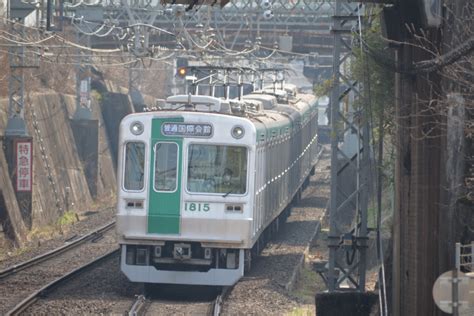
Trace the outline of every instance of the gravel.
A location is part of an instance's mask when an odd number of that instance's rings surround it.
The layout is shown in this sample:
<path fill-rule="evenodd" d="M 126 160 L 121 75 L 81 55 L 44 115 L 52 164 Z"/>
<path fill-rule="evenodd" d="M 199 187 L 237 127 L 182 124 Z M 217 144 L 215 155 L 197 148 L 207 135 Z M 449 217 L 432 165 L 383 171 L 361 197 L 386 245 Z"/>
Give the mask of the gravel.
<path fill-rule="evenodd" d="M 66 284 L 60 286 L 27 310 L 26 314 L 80 315 L 93 314 L 122 315 L 128 313 L 137 296 L 145 292 L 143 285 L 138 283 L 132 283 L 121 273 L 119 265 L 119 256 L 117 255 L 105 261 L 100 265 L 73 278 Z M 213 301 L 219 289 L 212 287 L 175 285 L 155 285 L 153 289 L 147 291 L 147 301 L 145 305 L 146 315 L 207 315 L 212 308 Z"/>
<path fill-rule="evenodd" d="M 213 301 L 207 302 L 181 302 L 177 301 L 159 302 L 155 301 L 150 304 L 146 310 L 146 315 L 207 315 L 211 315 L 213 307 Z"/>
<path fill-rule="evenodd" d="M 327 147 L 309 184 L 304 192 L 301 203 L 293 208 L 292 214 L 275 239 L 269 243 L 260 256 L 254 259 L 251 272 L 230 290 L 229 296 L 225 299 L 222 311 L 222 315 L 280 315 L 288 313 L 301 304 L 300 300 L 289 291 L 306 254 L 317 230 L 329 197 L 329 174 L 330 154 Z M 143 285 L 131 283 L 120 271 L 118 255 L 105 261 L 99 266 L 73 278 L 26 311 L 27 314 L 58 314 L 65 315 L 88 314 L 124 314 L 130 309 L 137 295 L 144 293 Z M 201 298 L 203 291 L 200 287 L 158 285 L 158 294 L 152 296 L 147 308 L 147 315 L 201 315 L 206 314 L 212 300 L 205 296 Z M 171 292 L 171 287 L 175 291 L 188 292 L 179 298 L 169 297 L 163 293 Z"/>
<path fill-rule="evenodd" d="M 260 256 L 254 261 L 250 274 L 237 283 L 224 303 L 222 315 L 280 315 L 291 312 L 294 308 L 300 305 L 298 298 L 294 297 L 289 290 L 292 286 L 293 279 L 304 262 L 303 258 L 306 254 L 318 228 L 320 218 L 323 214 L 327 204 L 329 183 L 328 178 L 330 159 L 330 154 L 326 147 L 316 168 L 316 173 L 311 179 L 310 184 L 303 193 L 302 201 L 292 209 L 292 213 L 275 240 L 269 243 Z"/>
<path fill-rule="evenodd" d="M 87 212 L 80 215 L 81 220 L 69 226 L 65 227 L 63 233 L 48 240 L 34 240 L 29 242 L 21 249 L 14 252 L 9 256 L 0 259 L 0 270 L 1 270 L 30 259 L 34 257 L 61 246 L 69 239 L 74 237 L 83 235 L 102 226 L 111 221 L 114 217 L 116 212 L 114 207 L 111 207 L 96 211 Z"/>
<path fill-rule="evenodd" d="M 115 255 L 100 264 L 92 269 L 74 277 L 65 284 L 59 287 L 47 295 L 47 297 L 40 300 L 28 309 L 24 314 L 31 315 L 57 315 L 112 314 L 125 314 L 131 307 L 135 299 L 135 295 L 143 293 L 143 285 L 129 282 L 119 269 L 119 255 Z"/>
<path fill-rule="evenodd" d="M 87 242 L 73 249 L 59 255 L 58 256 L 16 273 L 0 280 L 0 314 L 4 314 L 10 310 L 17 304 L 34 292 L 56 279 L 106 253 L 117 247 L 117 243 L 114 230 L 110 230 L 103 234 L 103 239 L 100 239 L 95 242 Z"/>

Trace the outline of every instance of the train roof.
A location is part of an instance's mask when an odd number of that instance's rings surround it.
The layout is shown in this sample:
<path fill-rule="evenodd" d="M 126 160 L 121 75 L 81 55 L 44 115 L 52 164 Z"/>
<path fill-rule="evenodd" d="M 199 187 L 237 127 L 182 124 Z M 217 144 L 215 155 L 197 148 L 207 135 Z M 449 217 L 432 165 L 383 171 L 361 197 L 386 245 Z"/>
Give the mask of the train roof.
<path fill-rule="evenodd" d="M 241 100 L 235 99 L 224 99 L 210 96 L 200 95 L 178 95 L 168 97 L 165 102 L 161 104 L 161 109 L 166 110 L 196 111 L 201 112 L 212 112 L 232 115 L 255 114 L 263 115 L 286 107 L 298 111 L 305 111 L 306 106 L 312 107 L 317 105 L 317 98 L 311 94 L 297 94 L 296 98 L 291 98 L 284 103 L 279 103 L 277 98 L 274 93 L 265 93 L 263 90 L 242 96 Z M 282 90 L 275 90 L 282 95 L 287 93 Z"/>
<path fill-rule="evenodd" d="M 316 106 L 318 103 L 318 99 L 315 95 L 311 94 L 298 94 L 297 97 L 298 100 L 305 102 L 309 105 L 312 106 Z"/>
<path fill-rule="evenodd" d="M 165 103 L 162 106 L 163 109 L 176 110 L 183 110 L 181 111 L 190 110 L 206 112 L 213 112 L 231 114 L 232 112 L 229 102 L 226 100 L 210 96 L 194 95 L 175 95 L 167 98 Z"/>
<path fill-rule="evenodd" d="M 265 110 L 270 110 L 274 108 L 277 104 L 277 101 L 276 97 L 271 95 L 259 93 L 253 93 L 246 95 L 242 96 L 242 99 L 249 99 L 256 100 L 262 102 L 263 106 Z"/>
<path fill-rule="evenodd" d="M 297 95 L 298 91 L 298 89 L 296 85 L 288 83 L 284 83 L 282 87 L 281 84 L 275 84 L 275 86 L 271 85 L 266 86 L 262 89 L 265 91 L 273 91 L 276 89 L 277 90 L 286 92 L 287 95 L 291 97 L 295 97 Z"/>
<path fill-rule="evenodd" d="M 179 95 L 171 96 L 161 102 L 159 109 L 166 111 L 181 111 L 193 113 L 197 112 L 201 112 L 225 114 L 245 118 L 252 122 L 259 130 L 278 129 L 288 125 L 299 124 L 303 121 L 309 111 L 317 106 L 317 99 L 314 95 L 306 94 L 298 94 L 294 97 L 290 98 L 287 103 L 278 103 L 278 98 L 273 94 L 268 94 L 262 91 L 242 96 L 241 100 L 235 99 L 228 100 L 210 96 L 200 95 Z M 281 90 L 277 90 L 284 94 L 286 95 L 286 91 Z"/>

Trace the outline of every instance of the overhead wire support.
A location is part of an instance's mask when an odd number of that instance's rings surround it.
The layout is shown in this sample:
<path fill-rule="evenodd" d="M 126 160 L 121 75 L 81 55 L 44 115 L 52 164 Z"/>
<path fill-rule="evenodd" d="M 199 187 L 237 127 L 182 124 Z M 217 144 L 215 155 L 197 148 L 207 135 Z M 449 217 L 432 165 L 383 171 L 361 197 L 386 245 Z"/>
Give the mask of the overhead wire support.
<path fill-rule="evenodd" d="M 28 134 L 24 118 L 24 68 L 38 67 L 33 63 L 28 63 L 34 61 L 34 57 L 27 62 L 25 55 L 25 51 L 26 47 L 21 42 L 17 42 L 9 47 L 9 62 L 10 66 L 9 89 L 9 108 L 7 125 L 5 132 L 5 136 L 27 136 Z M 9 15 L 12 20 L 10 31 L 11 37 L 21 40 L 25 38 L 25 32 L 24 19 L 36 9 L 32 4 L 26 4 L 19 1 L 11 1 Z"/>
<path fill-rule="evenodd" d="M 15 194 L 21 216 L 26 227 L 30 229 L 32 225 L 32 195 L 34 175 L 32 165 L 27 161 L 31 162 L 33 158 L 33 140 L 29 135 L 27 127 L 25 123 L 24 82 L 24 72 L 25 68 L 38 67 L 38 62 L 37 55 L 33 54 L 26 56 L 25 51 L 34 51 L 35 47 L 26 47 L 23 42 L 27 34 L 25 30 L 25 18 L 36 10 L 35 5 L 24 3 L 19 0 L 12 0 L 9 4 L 10 31 L 9 35 L 17 41 L 10 46 L 8 51 L 10 71 L 8 91 L 9 99 L 8 119 L 3 138 L 3 147 L 8 165 L 8 171 Z M 24 166 L 20 166 L 18 158 L 23 156 L 23 160 L 27 162 Z M 28 32 L 28 36 L 36 37 L 36 31 Z M 4 34 L 9 32 L 3 31 Z"/>
<path fill-rule="evenodd" d="M 160 40 L 166 45 L 172 45 L 177 40 L 178 44 L 188 50 L 200 50 L 204 53 L 212 52 L 228 56 L 233 55 L 247 55 L 255 51 L 255 58 L 261 58 L 268 59 L 280 52 L 290 53 L 291 49 L 277 50 L 280 46 L 280 40 L 290 45 L 296 29 L 302 29 L 310 33 L 311 41 L 320 36 L 325 36 L 329 34 L 329 13 L 333 5 L 332 1 L 324 0 L 316 2 L 312 0 L 300 0 L 296 2 L 290 2 L 283 0 L 273 0 L 270 9 L 264 7 L 261 0 L 247 0 L 235 2 L 229 2 L 225 7 L 221 8 L 208 2 L 200 2 L 191 10 L 187 12 L 183 0 L 178 2 L 141 0 L 131 1 L 126 0 L 96 1 L 92 4 L 79 2 L 65 3 L 66 18 L 73 13 L 76 21 L 81 18 L 81 12 L 88 7 L 94 7 L 103 14 L 102 22 L 105 26 L 98 32 L 94 32 L 94 36 L 106 37 L 110 35 L 123 41 L 139 33 L 141 38 L 149 43 L 141 50 L 132 47 L 137 57 L 142 58 L 153 54 L 153 43 L 160 46 Z M 200 31 L 198 26 L 202 25 L 203 19 L 200 11 L 204 6 L 207 10 L 207 15 L 205 33 L 200 35 L 214 34 L 214 37 L 194 36 Z M 238 43 L 242 43 L 242 37 L 247 38 L 251 43 L 242 50 Z M 270 50 L 270 54 L 260 55 L 259 51 Z M 79 23 L 90 23 L 86 19 L 82 19 Z M 268 11 L 272 11 L 270 15 L 264 13 Z M 283 24 L 284 30 L 278 26 Z M 263 43 L 266 47 L 259 48 Z M 253 24 L 252 20 L 259 21 Z"/>
<path fill-rule="evenodd" d="M 24 121 L 24 83 L 25 51 L 25 47 L 20 44 L 16 45 L 12 45 L 9 49 L 10 77 L 9 78 L 9 118 L 5 134 L 28 135 Z M 24 36 L 24 28 L 20 25 L 16 25 L 13 23 L 11 28 L 11 32 L 20 36 Z"/>
<path fill-rule="evenodd" d="M 73 117 L 74 120 L 92 120 L 91 97 L 90 95 L 91 91 L 91 67 L 90 56 L 83 50 L 79 48 L 77 51 L 76 78 L 76 111 Z M 91 41 L 89 32 L 83 32 L 79 29 L 76 29 L 76 38 L 77 42 L 80 46 L 89 47 L 91 46 Z"/>
<path fill-rule="evenodd" d="M 352 100 L 363 97 L 361 90 L 361 84 L 351 79 L 351 75 L 345 71 L 345 63 L 350 61 L 352 50 L 343 51 L 343 47 L 351 47 L 351 33 L 357 25 L 359 12 L 363 7 L 358 4 L 350 4 L 342 0 L 337 0 L 333 20 L 332 32 L 334 37 L 333 84 L 331 95 L 331 112 L 330 121 L 332 134 L 331 145 L 331 187 L 330 210 L 330 229 L 328 238 L 329 256 L 328 269 L 325 277 L 329 291 L 352 290 L 365 292 L 366 258 L 368 236 L 367 223 L 369 168 L 369 156 L 370 150 L 369 143 L 370 133 L 366 110 L 364 106 L 356 110 Z M 355 148 L 352 152 L 343 147 L 345 142 L 352 142 Z M 341 219 L 353 216 L 353 220 L 348 223 Z M 342 107 L 342 102 L 347 99 L 352 101 L 348 101 L 347 107 Z"/>

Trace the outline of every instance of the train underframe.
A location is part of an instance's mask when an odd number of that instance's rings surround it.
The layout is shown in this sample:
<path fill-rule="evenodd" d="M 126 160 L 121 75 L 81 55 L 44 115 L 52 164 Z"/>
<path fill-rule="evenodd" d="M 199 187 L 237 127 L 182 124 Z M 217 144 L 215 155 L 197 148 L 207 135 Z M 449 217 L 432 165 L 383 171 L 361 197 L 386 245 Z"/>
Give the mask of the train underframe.
<path fill-rule="evenodd" d="M 122 249 L 121 254 L 121 269 L 132 282 L 177 284 L 208 285 L 230 286 L 237 282 L 244 274 L 244 249 L 203 248 L 197 243 L 167 242 L 166 247 L 170 247 L 174 250 L 172 254 L 167 254 L 165 249 L 161 255 L 156 253 L 159 246 L 127 245 L 121 245 Z"/>

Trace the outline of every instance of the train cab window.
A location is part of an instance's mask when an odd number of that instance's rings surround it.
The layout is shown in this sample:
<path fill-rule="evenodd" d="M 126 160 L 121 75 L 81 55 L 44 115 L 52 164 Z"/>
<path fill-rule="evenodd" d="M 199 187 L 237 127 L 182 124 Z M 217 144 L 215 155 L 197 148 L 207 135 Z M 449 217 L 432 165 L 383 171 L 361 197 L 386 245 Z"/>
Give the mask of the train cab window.
<path fill-rule="evenodd" d="M 144 189 L 144 175 L 145 153 L 145 144 L 138 142 L 128 142 L 125 147 L 125 156 L 124 173 L 123 182 L 125 190 L 129 190 L 138 191 Z"/>
<path fill-rule="evenodd" d="M 187 191 L 197 193 L 211 193 L 227 195 L 236 194 L 245 194 L 247 181 L 247 148 L 240 146 L 209 145 L 199 144 L 190 144 L 188 152 L 188 162 Z"/>
<path fill-rule="evenodd" d="M 157 142 L 154 148 L 155 151 L 154 188 L 157 191 L 175 191 L 177 186 L 177 176 L 178 154 L 178 147 L 176 143 L 171 143 Z"/>

